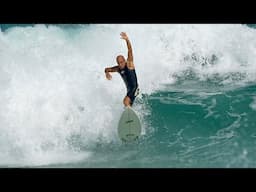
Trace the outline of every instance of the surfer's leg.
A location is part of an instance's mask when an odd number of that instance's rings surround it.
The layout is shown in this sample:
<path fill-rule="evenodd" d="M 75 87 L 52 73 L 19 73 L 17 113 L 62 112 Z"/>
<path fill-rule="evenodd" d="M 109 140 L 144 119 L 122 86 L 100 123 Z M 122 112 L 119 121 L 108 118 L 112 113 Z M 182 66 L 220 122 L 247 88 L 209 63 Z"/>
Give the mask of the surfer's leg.
<path fill-rule="evenodd" d="M 139 88 L 135 87 L 134 88 L 128 91 L 126 97 L 129 99 L 126 99 L 130 101 L 129 102 L 130 106 L 132 106 L 135 99 L 139 92 Z"/>
<path fill-rule="evenodd" d="M 125 96 L 124 100 L 123 98 L 123 103 L 126 107 L 129 106 L 131 107 L 131 99 L 127 96 Z"/>

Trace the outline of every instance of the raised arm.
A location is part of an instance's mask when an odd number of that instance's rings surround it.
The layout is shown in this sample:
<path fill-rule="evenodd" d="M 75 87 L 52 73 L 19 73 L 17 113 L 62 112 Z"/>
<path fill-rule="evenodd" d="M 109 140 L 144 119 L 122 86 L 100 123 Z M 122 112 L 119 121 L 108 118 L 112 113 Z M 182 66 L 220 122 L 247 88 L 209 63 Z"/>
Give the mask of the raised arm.
<path fill-rule="evenodd" d="M 107 79 L 110 80 L 112 79 L 112 75 L 111 77 L 110 72 L 118 72 L 119 67 L 117 66 L 113 66 L 115 67 L 105 68 L 105 74 Z"/>
<path fill-rule="evenodd" d="M 121 38 L 125 40 L 127 44 L 128 51 L 128 55 L 127 62 L 128 68 L 134 68 L 133 57 L 132 47 L 129 39 L 127 35 L 125 35 L 127 34 L 123 32 L 119 35 L 121 35 Z"/>

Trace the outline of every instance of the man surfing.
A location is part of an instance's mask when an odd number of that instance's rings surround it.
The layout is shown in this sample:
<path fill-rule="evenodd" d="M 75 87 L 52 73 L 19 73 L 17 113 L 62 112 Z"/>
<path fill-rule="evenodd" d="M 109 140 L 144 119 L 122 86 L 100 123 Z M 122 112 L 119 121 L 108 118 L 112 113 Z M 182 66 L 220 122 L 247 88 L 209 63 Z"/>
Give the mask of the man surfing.
<path fill-rule="evenodd" d="M 139 91 L 135 69 L 133 58 L 132 47 L 128 37 L 123 31 L 120 35 L 121 35 L 121 39 L 123 39 L 126 41 L 128 49 L 128 56 L 127 61 L 123 55 L 119 55 L 116 57 L 116 61 L 118 65 L 113 67 L 107 68 L 105 68 L 105 74 L 107 79 L 111 81 L 112 77 L 109 72 L 118 72 L 121 76 L 125 84 L 127 89 L 127 93 L 123 100 L 123 103 L 125 107 L 131 107 L 133 104 L 136 97 L 139 93 Z"/>

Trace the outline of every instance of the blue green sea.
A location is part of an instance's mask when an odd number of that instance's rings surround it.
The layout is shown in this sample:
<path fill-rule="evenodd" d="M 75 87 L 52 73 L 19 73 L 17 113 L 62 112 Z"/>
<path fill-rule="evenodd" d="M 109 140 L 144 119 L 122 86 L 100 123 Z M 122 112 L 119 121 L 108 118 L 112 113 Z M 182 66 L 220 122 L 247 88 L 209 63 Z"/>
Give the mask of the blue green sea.
<path fill-rule="evenodd" d="M 256 167 L 256 25 L 227 24 L 59 24 L 1 24 L 0 41 L 0 167 L 79 168 L 247 168 Z M 127 90 L 119 74 L 113 73 L 111 82 L 105 79 L 104 68 L 116 65 L 115 57 L 120 54 L 127 55 L 126 42 L 119 38 L 122 31 L 126 32 L 132 44 L 135 64 L 140 91 L 133 106 L 142 123 L 142 134 L 138 141 L 131 143 L 122 143 L 117 134 L 117 125 L 124 108 L 122 102 Z"/>

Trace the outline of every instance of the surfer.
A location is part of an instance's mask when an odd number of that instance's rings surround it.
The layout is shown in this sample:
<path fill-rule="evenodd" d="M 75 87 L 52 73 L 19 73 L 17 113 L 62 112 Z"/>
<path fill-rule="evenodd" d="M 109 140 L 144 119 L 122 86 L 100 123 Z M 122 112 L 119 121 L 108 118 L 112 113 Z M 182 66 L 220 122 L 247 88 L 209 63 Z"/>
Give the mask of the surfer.
<path fill-rule="evenodd" d="M 128 37 L 126 33 L 123 32 L 119 35 L 121 35 L 121 39 L 125 39 L 128 49 L 128 56 L 127 61 L 123 55 L 119 55 L 116 57 L 116 61 L 118 65 L 113 67 L 105 68 L 105 74 L 107 79 L 110 80 L 112 79 L 110 72 L 118 72 L 121 76 L 125 84 L 127 89 L 127 93 L 123 100 L 123 104 L 127 107 L 131 107 L 136 97 L 139 93 L 139 91 L 135 69 L 133 58 L 132 47 Z"/>

